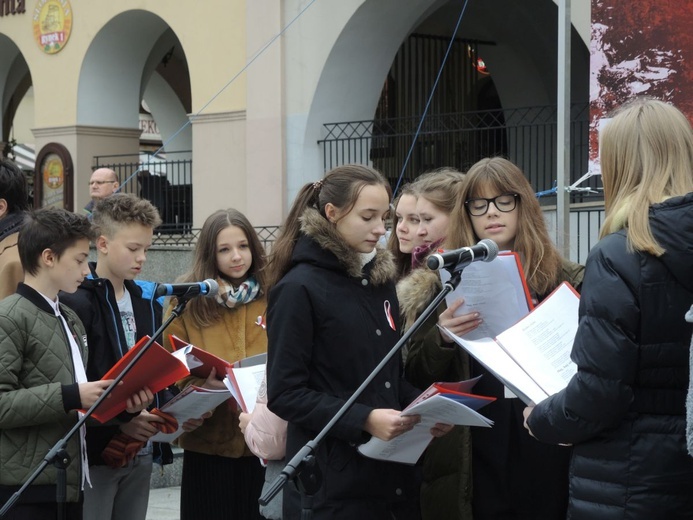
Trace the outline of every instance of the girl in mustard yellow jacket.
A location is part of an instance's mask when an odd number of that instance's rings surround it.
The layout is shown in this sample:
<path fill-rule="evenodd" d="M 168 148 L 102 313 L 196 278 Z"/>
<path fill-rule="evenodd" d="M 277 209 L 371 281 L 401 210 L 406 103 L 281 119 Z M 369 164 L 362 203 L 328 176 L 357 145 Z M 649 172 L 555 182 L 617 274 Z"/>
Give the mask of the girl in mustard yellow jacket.
<path fill-rule="evenodd" d="M 181 280 L 185 282 L 214 278 L 219 283 L 219 293 L 213 298 L 193 298 L 181 315 L 165 330 L 166 345 L 170 333 L 229 362 L 266 352 L 267 348 L 266 333 L 262 325 L 266 306 L 262 269 L 265 262 L 264 251 L 252 226 L 244 215 L 233 209 L 216 211 L 205 221 L 195 249 L 193 269 Z M 198 429 L 183 434 L 179 439 L 179 444 L 184 450 L 181 496 L 181 520 L 197 518 L 259 518 L 258 502 L 264 479 L 264 471 L 258 458 L 251 453 L 240 430 L 238 418 L 239 411 L 232 399 L 217 407 Z M 226 374 L 217 374 L 213 371 L 206 380 L 190 376 L 177 383 L 182 390 L 191 384 L 208 388 L 225 389 L 222 379 Z M 171 303 L 166 313 L 170 314 L 175 302 Z"/>

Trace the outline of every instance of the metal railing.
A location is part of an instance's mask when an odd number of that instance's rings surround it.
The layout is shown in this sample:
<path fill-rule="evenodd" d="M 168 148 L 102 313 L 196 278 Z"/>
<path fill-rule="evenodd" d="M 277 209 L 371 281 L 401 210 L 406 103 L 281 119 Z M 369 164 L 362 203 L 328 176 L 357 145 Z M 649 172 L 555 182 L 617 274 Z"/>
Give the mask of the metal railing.
<path fill-rule="evenodd" d="M 544 106 L 431 115 L 425 118 L 402 182 L 410 182 L 423 172 L 444 166 L 450 166 L 464 170 L 483 157 L 503 155 L 518 165 L 525 173 L 537 192 L 552 189 L 556 178 L 556 106 Z M 420 121 L 419 117 L 385 119 L 324 124 L 326 137 L 318 142 L 323 149 L 324 167 L 326 171 L 338 165 L 350 163 L 370 164 L 382 172 L 394 187 Z M 589 108 L 587 103 L 573 104 L 571 112 L 571 184 L 586 173 L 588 168 L 588 140 Z M 573 202 L 601 199 L 601 194 L 576 193 L 570 195 Z M 585 187 L 597 187 L 599 180 L 593 177 L 581 185 Z"/>
<path fill-rule="evenodd" d="M 188 234 L 192 229 L 192 159 L 188 158 L 191 152 L 167 152 L 165 158 L 154 157 L 149 153 L 94 156 L 94 169 L 108 167 L 115 171 L 121 185 L 120 192 L 131 193 L 148 200 L 158 209 L 162 219 L 162 224 L 156 231 L 160 234 Z"/>
<path fill-rule="evenodd" d="M 402 182 L 410 182 L 423 172 L 444 166 L 453 166 L 463 171 L 481 158 L 492 156 L 505 156 L 521 168 L 537 193 L 551 190 L 556 180 L 556 106 L 542 106 L 432 115 L 424 120 Z M 324 167 L 326 171 L 339 165 L 351 163 L 370 164 L 382 172 L 394 187 L 420 121 L 419 116 L 325 124 L 325 138 L 317 142 L 323 149 Z M 593 203 L 571 207 L 571 260 L 584 263 L 591 247 L 596 243 L 603 218 L 601 180 L 597 175 L 581 183 L 580 187 L 594 189 L 593 194 L 582 191 L 571 193 L 571 204 Z M 587 103 L 573 104 L 571 111 L 571 161 L 570 184 L 574 183 L 588 171 L 589 107 Z M 555 204 L 555 194 L 540 198 L 543 206 Z M 551 208 L 546 208 L 549 227 L 553 229 L 551 222 Z"/>
<path fill-rule="evenodd" d="M 597 203 L 575 206 L 571 210 L 571 227 L 570 260 L 584 264 L 591 247 L 597 242 L 600 230 L 604 217 L 604 209 Z M 199 236 L 200 229 L 191 229 L 186 233 L 178 233 L 174 234 L 162 233 L 155 234 L 153 240 L 153 246 L 162 247 L 173 247 L 190 248 L 195 244 Z M 281 226 L 260 226 L 255 228 L 261 243 L 268 254 L 271 250 L 274 242 L 278 236 Z M 555 218 L 555 210 L 552 214 L 552 208 L 546 208 L 547 226 L 551 227 Z"/>
<path fill-rule="evenodd" d="M 184 233 L 167 233 L 157 230 L 153 238 L 152 245 L 162 247 L 183 247 L 187 248 L 191 247 L 197 242 L 201 229 L 197 228 L 193 228 Z M 280 226 L 258 226 L 254 228 L 262 245 L 268 254 L 270 250 L 279 233 Z"/>

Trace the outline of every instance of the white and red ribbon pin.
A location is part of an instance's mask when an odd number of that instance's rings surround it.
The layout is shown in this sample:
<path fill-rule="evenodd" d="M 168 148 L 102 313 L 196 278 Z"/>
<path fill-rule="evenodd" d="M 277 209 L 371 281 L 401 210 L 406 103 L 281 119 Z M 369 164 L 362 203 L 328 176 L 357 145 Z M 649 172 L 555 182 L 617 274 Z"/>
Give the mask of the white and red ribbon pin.
<path fill-rule="evenodd" d="M 387 321 L 393 331 L 396 331 L 396 325 L 391 312 L 391 305 L 389 301 L 390 300 L 385 300 L 384 303 L 384 309 Z"/>

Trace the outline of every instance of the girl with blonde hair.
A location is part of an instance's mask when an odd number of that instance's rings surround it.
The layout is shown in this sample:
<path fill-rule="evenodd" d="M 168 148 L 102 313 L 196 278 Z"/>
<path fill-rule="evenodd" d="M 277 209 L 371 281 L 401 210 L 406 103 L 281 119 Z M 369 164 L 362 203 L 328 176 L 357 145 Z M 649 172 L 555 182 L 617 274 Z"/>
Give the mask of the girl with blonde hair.
<path fill-rule="evenodd" d="M 689 518 L 693 509 L 693 459 L 687 455 L 685 398 L 690 375 L 689 360 L 691 325 L 683 319 L 693 299 L 693 132 L 685 116 L 672 106 L 652 99 L 639 99 L 622 107 L 603 129 L 600 142 L 601 172 L 605 190 L 606 217 L 600 242 L 593 247 L 588 256 L 580 306 L 580 319 L 571 356 L 578 370 L 564 390 L 525 410 L 526 426 L 536 438 L 549 444 L 573 444 L 568 515 L 571 519 L 614 518 Z"/>
<path fill-rule="evenodd" d="M 450 216 L 460 195 L 464 174 L 454 168 L 444 167 L 421 175 L 415 182 L 412 187 L 417 196 L 416 211 L 419 217 L 419 225 L 417 234 L 422 244 L 414 249 L 412 253 L 413 267 L 420 267 L 426 257 L 443 243 L 447 235 L 451 221 Z"/>

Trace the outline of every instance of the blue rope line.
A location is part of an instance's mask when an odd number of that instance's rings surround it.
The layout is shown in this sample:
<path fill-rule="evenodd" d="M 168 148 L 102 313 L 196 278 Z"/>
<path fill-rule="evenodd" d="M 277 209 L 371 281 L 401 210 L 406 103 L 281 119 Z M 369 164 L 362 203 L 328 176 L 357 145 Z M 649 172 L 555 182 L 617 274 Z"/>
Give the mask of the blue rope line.
<path fill-rule="evenodd" d="M 558 181 L 554 180 L 553 185 L 553 187 L 547 190 L 537 192 L 535 195 L 538 199 L 539 198 L 543 196 L 548 196 L 553 195 L 557 193 L 557 182 Z"/>
<path fill-rule="evenodd" d="M 436 90 L 447 60 L 454 43 L 457 33 L 468 4 L 469 0 L 465 0 L 447 49 L 428 99 L 424 110 L 404 163 L 399 177 L 393 193 L 393 198 L 395 197 L 399 188 L 410 159 L 417 140 L 431 103 L 434 94 Z"/>
<path fill-rule="evenodd" d="M 194 114 L 175 132 L 151 155 L 150 160 L 156 158 L 165 147 L 186 128 L 220 95 L 267 50 L 270 46 L 284 34 L 317 0 L 310 0 L 308 4 L 277 34 L 266 43 L 246 64 L 243 68 L 239 71 L 215 94 Z M 122 184 L 123 186 L 129 182 L 134 176 L 142 170 L 142 167 L 138 167 Z"/>

